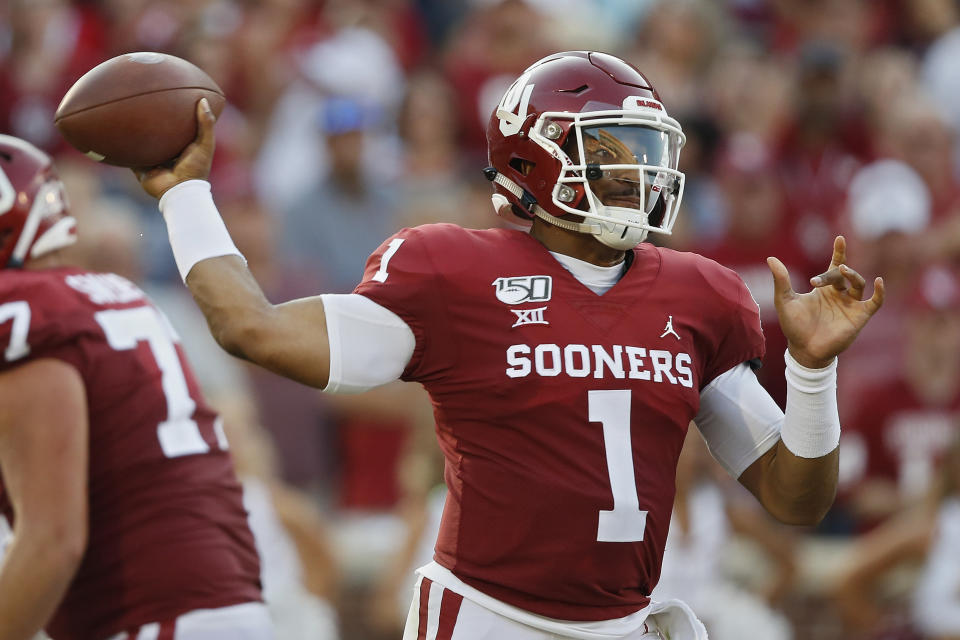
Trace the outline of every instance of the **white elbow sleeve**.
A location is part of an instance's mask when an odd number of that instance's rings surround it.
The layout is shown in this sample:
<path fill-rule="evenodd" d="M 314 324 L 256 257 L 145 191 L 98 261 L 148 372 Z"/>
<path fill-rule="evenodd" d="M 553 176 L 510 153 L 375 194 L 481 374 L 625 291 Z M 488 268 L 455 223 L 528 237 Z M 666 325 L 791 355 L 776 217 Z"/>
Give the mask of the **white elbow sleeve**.
<path fill-rule="evenodd" d="M 176 185 L 165 192 L 159 202 L 159 207 L 167 226 L 169 240 L 179 273 L 185 282 L 188 274 L 195 264 L 205 259 L 229 255 L 243 257 L 233 242 L 228 232 L 212 198 L 209 182 L 202 180 L 189 180 Z"/>
<path fill-rule="evenodd" d="M 330 349 L 330 365 L 328 385 L 322 390 L 333 393 L 355 393 L 362 392 L 399 379 L 407 366 L 416 347 L 416 339 L 410 327 L 396 314 L 360 294 L 323 294 L 323 298 Z"/>
<path fill-rule="evenodd" d="M 840 429 L 836 391 L 837 384 L 836 359 L 828 366 L 822 369 L 811 369 L 798 364 L 787 350 L 785 354 L 787 391 L 786 409 L 781 435 L 782 442 L 792 453 L 803 458 L 819 458 L 831 452 L 839 445 Z"/>

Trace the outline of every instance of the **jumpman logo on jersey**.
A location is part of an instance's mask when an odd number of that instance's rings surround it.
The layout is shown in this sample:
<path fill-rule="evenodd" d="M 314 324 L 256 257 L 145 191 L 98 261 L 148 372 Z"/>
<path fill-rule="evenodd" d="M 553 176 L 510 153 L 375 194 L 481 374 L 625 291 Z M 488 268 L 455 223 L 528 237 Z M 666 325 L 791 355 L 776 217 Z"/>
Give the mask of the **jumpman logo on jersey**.
<path fill-rule="evenodd" d="M 658 337 L 663 338 L 668 335 L 672 334 L 679 340 L 681 339 L 678 333 L 674 330 L 673 324 L 672 315 L 669 315 L 664 332 Z"/>

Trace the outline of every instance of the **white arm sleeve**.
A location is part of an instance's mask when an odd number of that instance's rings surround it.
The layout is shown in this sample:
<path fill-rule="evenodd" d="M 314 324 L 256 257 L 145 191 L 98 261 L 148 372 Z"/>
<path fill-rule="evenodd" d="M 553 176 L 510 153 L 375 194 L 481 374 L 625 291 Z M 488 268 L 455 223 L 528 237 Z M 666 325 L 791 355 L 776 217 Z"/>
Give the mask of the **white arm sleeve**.
<path fill-rule="evenodd" d="M 359 393 L 393 381 L 400 377 L 409 362 L 415 347 L 415 337 L 409 326 L 395 313 L 359 294 L 326 294 L 321 296 L 324 306 L 330 349 L 330 368 L 328 384 L 322 391 L 341 393 Z"/>
<path fill-rule="evenodd" d="M 756 376 L 747 364 L 743 363 L 716 377 L 700 394 L 700 409 L 695 421 L 714 458 L 734 477 L 739 477 L 742 472 L 778 442 L 784 419 L 783 412 L 759 382 Z"/>

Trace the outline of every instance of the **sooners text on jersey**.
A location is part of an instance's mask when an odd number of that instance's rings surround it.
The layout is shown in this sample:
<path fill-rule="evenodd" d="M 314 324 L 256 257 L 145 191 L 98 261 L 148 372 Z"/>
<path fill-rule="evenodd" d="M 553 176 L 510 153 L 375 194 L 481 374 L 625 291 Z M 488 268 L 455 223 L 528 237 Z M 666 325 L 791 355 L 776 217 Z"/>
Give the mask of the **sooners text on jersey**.
<path fill-rule="evenodd" d="M 47 631 L 56 640 L 103 639 L 153 621 L 169 620 L 187 611 L 260 600 L 259 563 L 218 417 L 205 405 L 175 334 L 164 315 L 130 282 L 113 274 L 95 274 L 72 268 L 35 271 L 2 271 L 0 281 L 0 372 L 34 358 L 56 358 L 73 365 L 81 374 L 86 388 L 89 416 L 89 543 L 83 561 Z M 10 505 L 0 492 L 0 507 L 10 517 Z"/>
<path fill-rule="evenodd" d="M 621 617 L 644 607 L 657 580 L 674 496 L 675 467 L 688 424 L 699 408 L 699 391 L 719 374 L 764 352 L 757 308 L 737 274 L 701 257 L 643 245 L 633 250 L 625 276 L 604 296 L 597 296 L 568 273 L 534 237 L 512 230 L 470 231 L 451 225 L 431 225 L 401 231 L 370 257 L 363 282 L 355 290 L 402 316 L 416 335 L 416 349 L 403 378 L 423 382 L 433 399 L 449 494 L 434 558 L 468 584 L 497 599 L 538 614 L 565 620 L 600 620 Z"/>

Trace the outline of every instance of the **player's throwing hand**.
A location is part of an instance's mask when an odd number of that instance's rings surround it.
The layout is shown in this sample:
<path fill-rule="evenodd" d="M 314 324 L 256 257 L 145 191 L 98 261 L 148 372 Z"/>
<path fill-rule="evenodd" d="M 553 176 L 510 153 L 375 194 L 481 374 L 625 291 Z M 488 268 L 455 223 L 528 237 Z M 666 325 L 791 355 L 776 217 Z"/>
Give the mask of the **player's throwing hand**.
<path fill-rule="evenodd" d="M 869 319 L 883 304 L 885 293 L 883 280 L 878 276 L 874 282 L 874 294 L 868 299 L 863 301 L 865 279 L 846 264 L 846 243 L 843 236 L 836 236 L 832 257 L 828 270 L 810 279 L 810 283 L 814 288 L 808 293 L 800 294 L 792 289 L 787 269 L 779 259 L 770 256 L 767 261 L 774 278 L 775 304 L 781 327 L 788 340 L 789 351 L 798 363 L 811 368 L 826 367 L 836 356 L 850 345 Z"/>
<path fill-rule="evenodd" d="M 163 166 L 133 170 L 146 192 L 155 198 L 159 198 L 169 189 L 179 183 L 194 179 L 206 180 L 210 172 L 215 146 L 214 126 L 216 119 L 206 98 L 198 101 L 196 109 L 198 132 L 195 141 L 188 146 L 176 160 L 172 167 Z"/>

